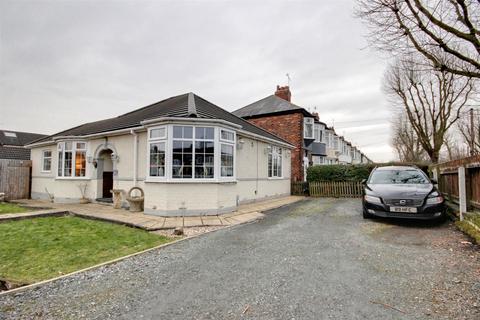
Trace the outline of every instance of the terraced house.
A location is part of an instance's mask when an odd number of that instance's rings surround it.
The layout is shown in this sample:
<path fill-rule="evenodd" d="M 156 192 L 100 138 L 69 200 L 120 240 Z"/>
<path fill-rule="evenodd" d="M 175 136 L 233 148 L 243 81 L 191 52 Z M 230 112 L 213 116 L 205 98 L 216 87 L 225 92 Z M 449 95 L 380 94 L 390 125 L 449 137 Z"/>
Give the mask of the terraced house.
<path fill-rule="evenodd" d="M 145 193 L 145 213 L 160 215 L 181 215 L 216 214 L 235 210 L 238 204 L 290 194 L 290 160 L 294 146 L 283 139 L 238 117 L 191 92 L 163 100 L 114 118 L 87 123 L 41 139 L 30 144 L 33 164 L 32 173 L 32 198 L 53 198 L 55 202 L 77 202 L 84 198 L 94 201 L 110 201 L 112 189 L 128 190 L 134 186 L 141 187 Z"/>
<path fill-rule="evenodd" d="M 292 152 L 291 163 L 293 181 L 304 181 L 306 177 L 306 169 L 312 165 L 368 163 L 368 158 L 349 142 L 336 134 L 334 128 L 330 128 L 320 120 L 318 113 L 311 113 L 306 109 L 291 102 L 292 95 L 289 86 L 277 86 L 275 93 L 232 112 L 236 115 L 282 138 L 296 147 Z"/>

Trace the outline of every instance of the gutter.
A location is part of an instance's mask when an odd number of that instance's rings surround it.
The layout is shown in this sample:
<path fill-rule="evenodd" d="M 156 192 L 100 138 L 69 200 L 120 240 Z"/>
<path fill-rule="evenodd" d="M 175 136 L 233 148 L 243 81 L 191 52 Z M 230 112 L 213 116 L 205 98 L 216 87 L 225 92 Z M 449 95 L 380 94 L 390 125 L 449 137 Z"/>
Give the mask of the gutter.
<path fill-rule="evenodd" d="M 220 124 L 234 128 L 243 135 L 255 138 L 255 139 L 279 145 L 293 150 L 296 147 L 288 143 L 269 138 L 241 129 L 242 126 L 220 119 L 185 118 L 165 117 L 152 119 L 141 121 L 142 126 L 139 126 L 130 128 L 115 130 L 92 134 L 79 136 L 58 136 L 49 141 L 30 144 L 25 146 L 24 148 L 31 148 L 55 144 L 55 141 L 69 139 L 80 139 L 100 137 L 113 135 L 130 134 L 134 130 L 144 130 L 149 126 L 162 122 L 175 123 L 182 123 L 186 122 L 197 123 L 207 123 Z"/>
<path fill-rule="evenodd" d="M 131 136 L 132 134 L 134 140 L 133 147 L 133 179 L 134 187 L 138 186 L 137 185 L 137 168 L 138 148 L 138 135 L 133 129 L 131 130 L 130 131 Z"/>
<path fill-rule="evenodd" d="M 232 127 L 237 129 L 242 128 L 242 126 L 237 124 L 232 123 L 225 120 L 219 119 L 214 119 L 192 118 L 188 118 L 168 117 L 159 117 L 161 118 L 157 118 L 149 119 L 139 122 L 146 127 L 150 125 L 157 124 L 164 122 L 175 123 L 182 123 L 186 122 L 195 123 L 201 122 L 208 123 L 216 123 L 221 124 Z"/>
<path fill-rule="evenodd" d="M 29 148 L 48 145 L 53 144 L 55 144 L 55 141 L 60 140 L 76 139 L 76 140 L 84 138 L 90 138 L 107 136 L 114 135 L 128 134 L 129 133 L 133 130 L 146 129 L 142 126 L 138 126 L 136 127 L 107 131 L 103 132 L 85 135 L 77 136 L 59 136 L 52 138 L 52 140 L 41 142 L 29 144 L 24 146 L 25 148 Z"/>

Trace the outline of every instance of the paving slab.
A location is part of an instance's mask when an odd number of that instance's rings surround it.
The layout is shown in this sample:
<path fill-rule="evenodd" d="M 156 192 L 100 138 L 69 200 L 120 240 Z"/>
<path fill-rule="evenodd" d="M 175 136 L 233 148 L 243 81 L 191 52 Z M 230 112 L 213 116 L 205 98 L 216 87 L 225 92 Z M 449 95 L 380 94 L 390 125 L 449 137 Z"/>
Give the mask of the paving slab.
<path fill-rule="evenodd" d="M 15 202 L 25 206 L 42 208 L 42 210 L 24 213 L 12 214 L 4 214 L 0 215 L 0 221 L 5 221 L 26 218 L 31 218 L 39 216 L 70 213 L 79 215 L 85 218 L 90 218 L 133 226 L 147 230 L 164 229 L 179 227 L 210 226 L 216 226 L 237 224 L 263 217 L 260 212 L 276 208 L 305 199 L 304 197 L 292 196 L 282 198 L 266 200 L 242 205 L 239 206 L 237 211 L 217 216 L 171 217 L 148 215 L 141 213 L 132 213 L 124 209 L 115 209 L 110 205 L 96 203 L 82 204 L 62 204 L 39 200 L 23 200 Z"/>

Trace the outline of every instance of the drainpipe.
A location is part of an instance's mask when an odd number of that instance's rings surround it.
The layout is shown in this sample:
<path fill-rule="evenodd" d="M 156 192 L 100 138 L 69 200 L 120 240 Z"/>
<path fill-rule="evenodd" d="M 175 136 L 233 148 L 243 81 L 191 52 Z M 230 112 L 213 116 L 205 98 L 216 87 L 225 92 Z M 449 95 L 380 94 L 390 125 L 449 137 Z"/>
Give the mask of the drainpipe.
<path fill-rule="evenodd" d="M 134 140 L 133 147 L 133 183 L 136 188 L 137 185 L 137 163 L 138 143 L 138 137 L 137 133 L 133 130 L 130 130 L 130 134 L 132 135 Z"/>

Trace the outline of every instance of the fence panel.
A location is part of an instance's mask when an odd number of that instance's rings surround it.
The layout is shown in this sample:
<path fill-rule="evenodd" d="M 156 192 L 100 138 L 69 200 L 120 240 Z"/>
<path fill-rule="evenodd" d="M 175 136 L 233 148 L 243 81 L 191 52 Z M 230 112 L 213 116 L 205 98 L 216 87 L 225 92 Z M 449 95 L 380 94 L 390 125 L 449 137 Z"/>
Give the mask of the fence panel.
<path fill-rule="evenodd" d="M 0 159 L 0 192 L 5 194 L 5 200 L 25 199 L 30 197 L 31 173 L 31 160 L 18 160 Z"/>
<path fill-rule="evenodd" d="M 361 197 L 362 195 L 363 187 L 361 182 L 347 181 L 320 181 L 318 182 L 313 182 L 309 183 L 309 192 L 310 196 L 317 197 Z"/>

